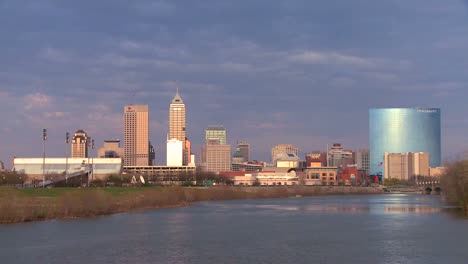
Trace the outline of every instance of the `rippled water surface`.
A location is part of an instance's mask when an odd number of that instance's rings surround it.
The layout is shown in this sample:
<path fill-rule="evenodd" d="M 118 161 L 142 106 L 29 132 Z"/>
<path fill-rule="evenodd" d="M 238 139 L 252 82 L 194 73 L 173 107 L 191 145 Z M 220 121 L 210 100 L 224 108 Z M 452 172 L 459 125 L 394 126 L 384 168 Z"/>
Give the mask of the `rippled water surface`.
<path fill-rule="evenodd" d="M 468 220 L 451 214 L 440 201 L 440 196 L 406 195 L 377 195 L 373 196 L 328 196 L 280 199 L 207 202 L 198 203 L 191 207 L 127 213 L 90 219 L 67 221 L 53 221 L 0 226 L 0 263 L 168 263 L 353 263 L 368 264 L 383 263 L 468 264 Z"/>

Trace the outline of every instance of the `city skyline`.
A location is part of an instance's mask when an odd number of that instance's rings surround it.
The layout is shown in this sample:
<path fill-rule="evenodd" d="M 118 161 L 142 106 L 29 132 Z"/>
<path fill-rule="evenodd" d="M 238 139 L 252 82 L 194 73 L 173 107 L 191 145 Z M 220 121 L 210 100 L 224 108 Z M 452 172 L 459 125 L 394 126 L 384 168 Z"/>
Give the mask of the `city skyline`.
<path fill-rule="evenodd" d="M 267 6 L 255 1 L 230 5 L 208 1 L 205 5 L 214 4 L 211 9 L 190 3 L 183 6 L 171 1 L 123 3 L 102 15 L 91 11 L 97 8 L 105 8 L 113 2 L 94 3 L 83 1 L 73 4 L 3 1 L 0 13 L 5 22 L 0 26 L 0 30 L 7 41 L 0 43 L 0 110 L 2 122 L 0 133 L 5 140 L 0 144 L 0 159 L 10 168 L 12 157 L 38 157 L 42 155 L 41 128 L 48 128 L 47 157 L 63 157 L 68 150 L 63 139 L 66 131 L 74 132 L 80 127 L 95 139 L 98 148 L 106 139 L 123 139 L 122 106 L 130 104 L 148 104 L 151 108 L 149 138 L 155 147 L 157 164 L 164 164 L 168 119 L 167 104 L 173 97 L 176 87 L 181 86 L 185 101 L 190 107 L 187 122 L 193 149 L 198 151 L 203 143 L 204 129 L 211 124 L 223 124 L 229 132 L 229 143 L 233 145 L 241 138 L 252 145 L 252 159 L 269 160 L 271 147 L 282 142 L 299 146 L 302 155 L 335 142 L 354 150 L 368 147 L 368 109 L 378 107 L 436 107 L 442 109 L 442 160 L 454 158 L 468 148 L 465 135 L 468 129 L 464 99 L 468 96 L 467 79 L 464 72 L 468 65 L 464 48 L 468 42 L 468 12 L 462 0 L 441 3 L 422 1 L 354 4 L 333 2 L 289 1 L 287 7 L 280 3 L 271 3 Z"/>

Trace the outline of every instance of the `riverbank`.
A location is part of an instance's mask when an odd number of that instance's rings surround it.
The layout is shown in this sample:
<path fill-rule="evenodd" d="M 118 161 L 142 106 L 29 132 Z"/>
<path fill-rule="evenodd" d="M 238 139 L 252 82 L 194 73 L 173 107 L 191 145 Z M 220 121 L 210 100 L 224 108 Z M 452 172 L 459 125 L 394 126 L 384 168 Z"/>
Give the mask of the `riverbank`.
<path fill-rule="evenodd" d="M 219 186 L 215 187 L 139 187 L 117 188 L 66 188 L 40 189 L 0 189 L 0 224 L 59 219 L 69 219 L 98 216 L 137 210 L 142 210 L 186 206 L 193 202 L 201 201 L 270 198 L 278 198 L 325 195 L 378 194 L 384 193 L 379 189 L 371 187 L 314 186 L 274 187 L 248 187 Z"/>

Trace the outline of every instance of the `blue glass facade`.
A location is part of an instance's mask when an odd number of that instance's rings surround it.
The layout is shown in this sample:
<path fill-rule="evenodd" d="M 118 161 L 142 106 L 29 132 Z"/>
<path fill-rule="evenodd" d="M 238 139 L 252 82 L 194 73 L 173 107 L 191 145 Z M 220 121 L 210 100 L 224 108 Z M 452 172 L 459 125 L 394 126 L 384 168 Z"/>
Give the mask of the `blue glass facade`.
<path fill-rule="evenodd" d="M 370 127 L 369 135 L 370 139 L 370 174 L 384 173 L 384 168 L 383 164 L 384 158 L 384 153 L 428 152 L 430 160 L 430 167 L 441 166 L 441 113 L 439 108 L 380 108 L 378 109 L 370 109 L 369 113 L 370 121 L 369 125 Z"/>

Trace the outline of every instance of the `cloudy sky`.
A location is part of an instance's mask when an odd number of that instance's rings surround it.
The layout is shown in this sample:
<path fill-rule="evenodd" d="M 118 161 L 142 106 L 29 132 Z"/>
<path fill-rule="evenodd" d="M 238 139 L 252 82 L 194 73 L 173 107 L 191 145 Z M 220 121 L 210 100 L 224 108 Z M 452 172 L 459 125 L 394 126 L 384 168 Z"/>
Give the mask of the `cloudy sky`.
<path fill-rule="evenodd" d="M 168 107 L 178 85 L 188 110 L 188 135 L 194 144 L 197 153 L 203 138 L 204 129 L 210 124 L 223 124 L 228 130 L 228 141 L 246 140 L 252 144 L 252 158 L 268 160 L 272 145 L 279 143 L 295 143 L 302 153 L 325 148 L 327 143 L 340 142 L 350 150 L 368 146 L 368 108 L 373 107 L 438 107 L 442 108 L 443 155 L 445 159 L 454 157 L 468 148 L 467 136 L 468 128 L 468 1 L 456 0 L 352 0 L 288 0 L 282 1 L 260 0 L 206 0 L 202 1 L 156 0 L 129 1 L 125 0 L 0 0 L 0 158 L 9 166 L 12 157 L 40 157 L 42 153 L 41 128 L 48 127 L 47 156 L 65 156 L 65 132 L 83 129 L 101 146 L 104 139 L 123 138 L 123 106 L 132 103 L 149 104 L 151 124 L 150 138 L 157 149 L 157 164 L 165 163 L 165 136 L 168 130 Z"/>

